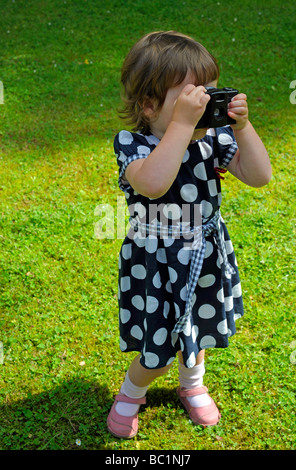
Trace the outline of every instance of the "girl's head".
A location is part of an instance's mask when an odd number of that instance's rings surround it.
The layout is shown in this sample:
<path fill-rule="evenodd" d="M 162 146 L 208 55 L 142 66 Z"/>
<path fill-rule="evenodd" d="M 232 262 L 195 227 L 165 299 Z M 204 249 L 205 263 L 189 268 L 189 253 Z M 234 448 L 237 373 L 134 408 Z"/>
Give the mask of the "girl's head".
<path fill-rule="evenodd" d="M 140 130 L 145 133 L 149 132 L 149 120 L 145 114 L 145 103 L 149 100 L 153 100 L 157 105 L 157 110 L 160 110 L 164 102 L 168 90 L 182 83 L 189 71 L 195 78 L 195 86 L 207 84 L 219 79 L 219 70 L 216 60 L 202 45 L 190 37 L 174 31 L 167 32 L 154 32 L 145 36 L 134 45 L 128 54 L 123 64 L 121 78 L 124 89 L 123 100 L 125 104 L 123 114 L 133 126 L 133 130 Z"/>

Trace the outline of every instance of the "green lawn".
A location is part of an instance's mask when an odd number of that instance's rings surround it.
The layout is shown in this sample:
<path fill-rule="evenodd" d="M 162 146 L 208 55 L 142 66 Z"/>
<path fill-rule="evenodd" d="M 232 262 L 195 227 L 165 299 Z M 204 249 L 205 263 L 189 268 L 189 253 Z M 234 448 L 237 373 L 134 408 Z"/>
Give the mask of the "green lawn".
<path fill-rule="evenodd" d="M 174 449 L 195 450 L 296 449 L 295 408 L 296 338 L 295 315 L 295 168 L 296 106 L 290 102 L 290 83 L 296 79 L 295 10 L 293 3 L 278 1 L 188 1 L 107 0 L 103 2 L 80 0 L 2 0 L 0 26 L 0 79 L 4 87 L 4 104 L 0 104 L 0 449 L 77 449 L 139 450 Z M 192 425 L 176 397 L 177 372 L 175 363 L 168 375 L 155 381 L 147 393 L 147 404 L 140 413 L 139 435 L 131 441 L 118 440 L 106 431 L 106 417 L 133 355 L 120 353 L 118 342 L 117 295 L 117 261 L 122 239 L 98 239 L 94 235 L 98 205 L 110 204 L 116 213 L 116 201 L 121 195 L 117 185 L 117 169 L 113 149 L 113 137 L 123 126 L 117 115 L 120 99 L 119 79 L 121 63 L 131 45 L 146 32 L 160 29 L 175 29 L 194 36 L 216 56 L 221 66 L 221 86 L 234 86 L 248 95 L 251 120 L 268 149 L 273 167 L 273 178 L 269 185 L 260 189 L 248 188 L 227 174 L 224 183 L 224 206 L 222 212 L 232 238 L 241 273 L 246 314 L 237 324 L 238 330 L 226 350 L 207 350 L 205 381 L 223 414 L 219 425 L 205 429 Z"/>

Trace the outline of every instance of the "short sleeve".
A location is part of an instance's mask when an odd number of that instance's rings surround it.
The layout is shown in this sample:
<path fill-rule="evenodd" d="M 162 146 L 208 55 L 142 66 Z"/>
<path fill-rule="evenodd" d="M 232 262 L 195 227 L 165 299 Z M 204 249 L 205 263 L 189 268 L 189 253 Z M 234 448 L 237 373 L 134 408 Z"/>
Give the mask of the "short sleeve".
<path fill-rule="evenodd" d="M 128 165 L 132 162 L 138 159 L 146 158 L 150 154 L 151 150 L 147 141 L 143 135 L 123 130 L 115 136 L 114 143 L 114 149 L 117 159 L 117 163 L 119 167 L 119 176 L 118 180 L 119 188 L 124 191 L 128 190 L 130 186 L 124 178 L 124 174 Z"/>
<path fill-rule="evenodd" d="M 224 127 L 215 129 L 216 133 L 217 142 L 218 150 L 218 155 L 219 167 L 226 168 L 231 161 L 235 154 L 238 149 L 238 146 L 232 129 L 229 125 Z"/>

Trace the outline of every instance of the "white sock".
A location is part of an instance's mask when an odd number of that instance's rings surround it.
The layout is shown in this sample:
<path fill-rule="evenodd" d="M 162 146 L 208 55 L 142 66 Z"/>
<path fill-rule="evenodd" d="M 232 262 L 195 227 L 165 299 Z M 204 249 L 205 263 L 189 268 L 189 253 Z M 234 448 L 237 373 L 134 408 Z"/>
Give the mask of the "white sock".
<path fill-rule="evenodd" d="M 203 377 L 205 372 L 204 361 L 201 362 L 201 363 L 191 368 L 187 368 L 179 362 L 178 366 L 179 370 L 179 380 L 181 388 L 190 389 L 201 387 L 203 384 Z M 208 406 L 211 402 L 211 400 L 207 393 L 203 394 L 190 397 L 187 398 L 192 407 L 197 407 Z"/>
<path fill-rule="evenodd" d="M 123 383 L 120 390 L 121 393 L 129 397 L 134 399 L 143 398 L 145 395 L 149 386 L 145 387 L 139 387 L 133 384 L 130 380 L 127 372 Z M 132 416 L 138 412 L 140 405 L 136 404 L 129 403 L 123 402 L 117 402 L 115 410 L 116 409 L 117 413 L 123 416 Z"/>

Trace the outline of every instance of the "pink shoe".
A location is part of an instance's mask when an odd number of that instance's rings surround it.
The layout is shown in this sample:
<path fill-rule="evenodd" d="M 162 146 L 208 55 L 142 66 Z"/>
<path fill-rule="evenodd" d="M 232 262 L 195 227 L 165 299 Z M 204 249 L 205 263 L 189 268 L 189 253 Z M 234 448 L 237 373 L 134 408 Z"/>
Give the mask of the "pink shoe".
<path fill-rule="evenodd" d="M 177 394 L 189 414 L 189 416 L 194 424 L 205 426 L 203 427 L 216 425 L 219 421 L 221 415 L 215 403 L 211 397 L 211 402 L 209 405 L 201 407 L 192 407 L 186 397 L 194 396 L 203 394 L 209 391 L 208 390 L 207 387 L 203 386 L 193 389 L 180 389 L 180 387 L 177 388 Z"/>
<path fill-rule="evenodd" d="M 146 398 L 134 399 L 120 393 L 116 397 L 109 414 L 107 420 L 108 431 L 116 437 L 129 439 L 134 437 L 137 433 L 138 429 L 138 411 L 135 415 L 128 417 L 123 416 L 117 413 L 115 409 L 117 402 L 123 402 L 142 405 L 146 403 Z"/>

